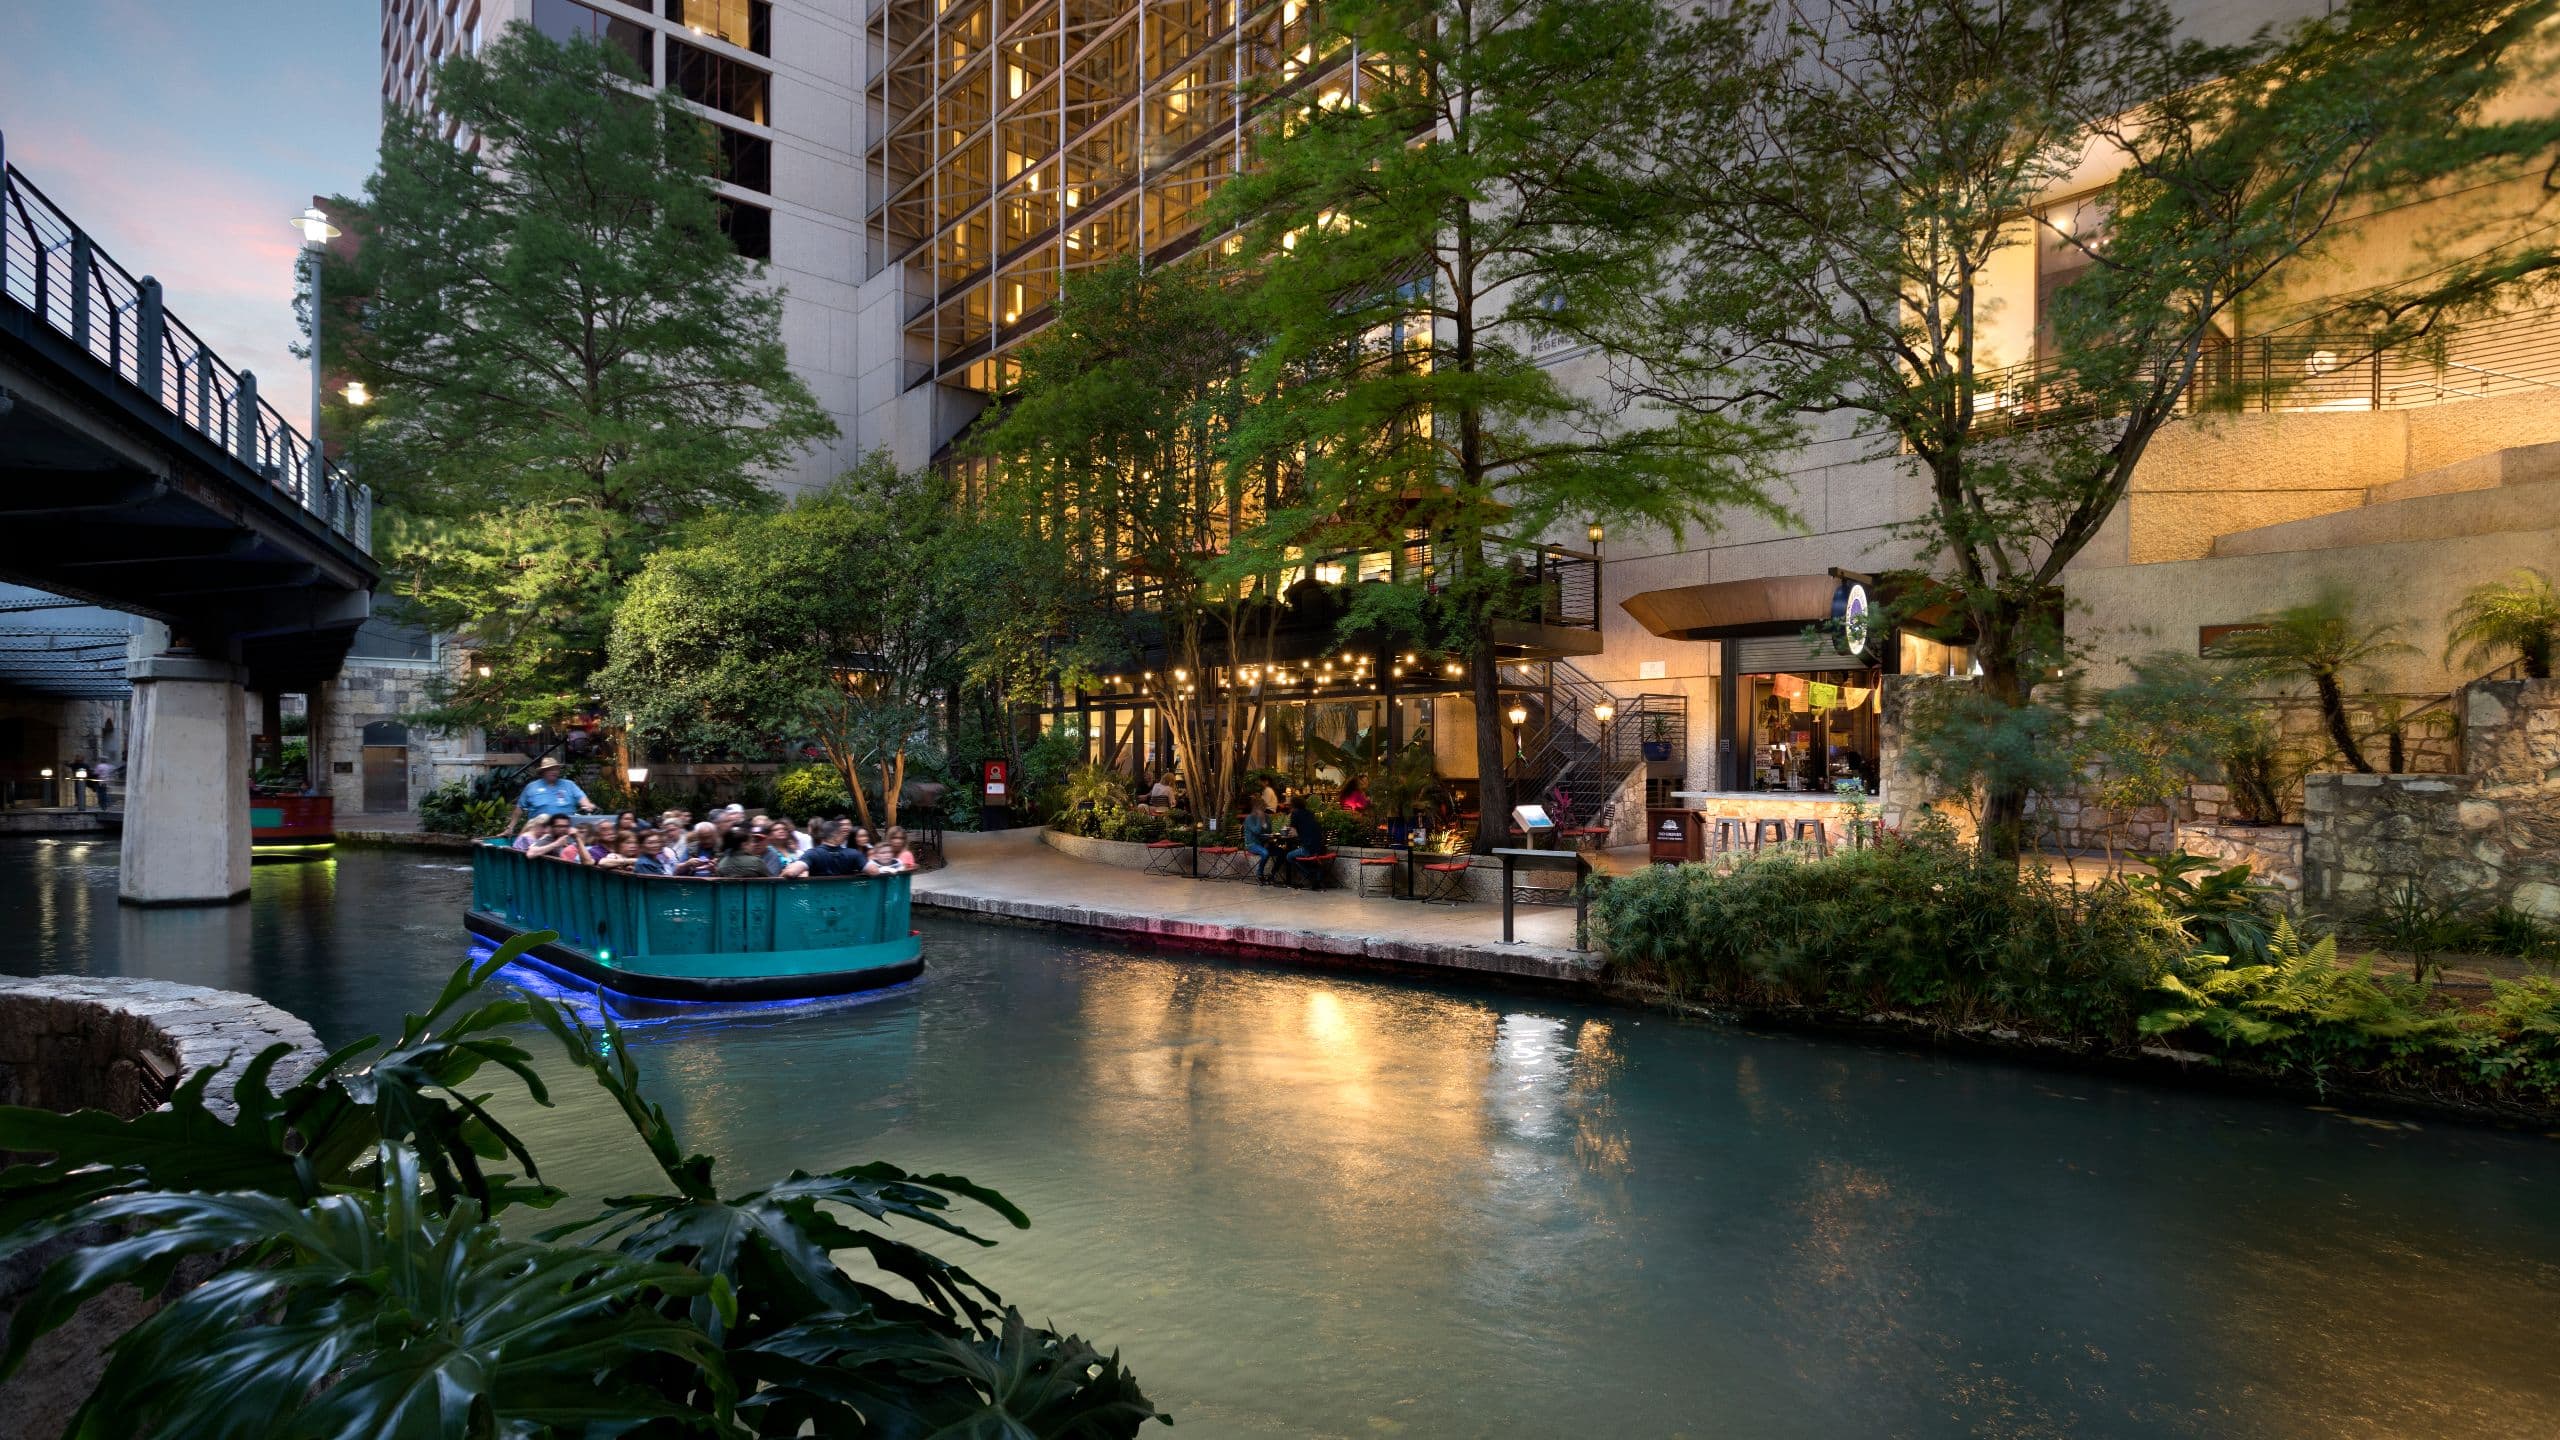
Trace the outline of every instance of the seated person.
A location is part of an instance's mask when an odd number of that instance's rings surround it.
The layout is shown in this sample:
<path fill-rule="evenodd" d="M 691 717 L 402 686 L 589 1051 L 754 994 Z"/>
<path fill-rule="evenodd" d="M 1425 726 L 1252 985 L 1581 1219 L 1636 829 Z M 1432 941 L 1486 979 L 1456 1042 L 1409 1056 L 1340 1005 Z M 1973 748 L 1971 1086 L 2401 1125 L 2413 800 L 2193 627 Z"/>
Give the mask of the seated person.
<path fill-rule="evenodd" d="M 642 831 L 638 838 L 638 855 L 632 867 L 633 874 L 644 876 L 666 876 L 674 873 L 674 863 L 666 853 L 664 832 L 651 829 Z"/>
<path fill-rule="evenodd" d="M 808 837 L 795 829 L 787 816 L 774 816 L 766 828 L 769 853 L 784 852 L 791 859 L 796 859 L 801 851 L 810 843 Z"/>
<path fill-rule="evenodd" d="M 862 873 L 868 857 L 846 844 L 852 823 L 844 820 L 820 821 L 816 828 L 821 838 L 804 852 L 797 866 L 803 875 L 818 877 L 858 875 Z"/>
<path fill-rule="evenodd" d="M 1248 797 L 1243 821 L 1242 848 L 1254 857 L 1256 880 L 1267 877 L 1271 863 L 1279 855 L 1278 842 L 1273 831 L 1272 818 L 1264 797 L 1269 794 L 1267 786 L 1262 793 Z"/>
<path fill-rule="evenodd" d="M 624 834 L 619 837 L 612 851 L 593 861 L 599 869 L 630 872 L 636 870 L 641 851 L 640 839 L 636 834 Z"/>
<path fill-rule="evenodd" d="M 1355 811 L 1366 811 L 1370 806 L 1371 802 L 1365 791 L 1362 777 L 1354 774 L 1345 783 L 1337 798 L 1337 803 L 1344 809 Z"/>
<path fill-rule="evenodd" d="M 597 822 L 588 828 L 584 839 L 589 859 L 599 861 L 614 853 L 618 848 L 621 834 L 616 821 L 609 817 Z"/>
<path fill-rule="evenodd" d="M 686 839 L 674 873 L 681 875 L 708 875 L 719 857 L 720 839 L 718 828 L 708 820 L 696 824 Z"/>
<path fill-rule="evenodd" d="M 903 826 L 891 826 L 886 833 L 885 842 L 891 849 L 901 871 L 913 871 L 919 868 Z"/>
<path fill-rule="evenodd" d="M 1176 803 L 1176 795 L 1170 777 L 1159 774 L 1153 780 L 1145 794 L 1142 803 L 1151 808 L 1159 810 L 1170 810 Z"/>
<path fill-rule="evenodd" d="M 711 872 L 716 878 L 767 878 L 764 837 L 740 825 L 724 834 L 720 855 Z"/>
<path fill-rule="evenodd" d="M 1289 819 L 1289 841 L 1292 847 L 1287 856 L 1293 876 L 1305 876 L 1312 884 L 1313 874 L 1303 862 L 1313 857 L 1327 853 L 1327 839 L 1321 822 L 1308 804 L 1304 795 L 1295 800 Z"/>
<path fill-rule="evenodd" d="M 532 858 L 551 858 L 585 861 L 587 857 L 570 817 L 565 813 L 545 816 L 528 825 L 512 846 Z"/>
<path fill-rule="evenodd" d="M 874 846 L 862 872 L 867 875 L 888 875 L 902 873 L 894 847 L 884 840 Z"/>

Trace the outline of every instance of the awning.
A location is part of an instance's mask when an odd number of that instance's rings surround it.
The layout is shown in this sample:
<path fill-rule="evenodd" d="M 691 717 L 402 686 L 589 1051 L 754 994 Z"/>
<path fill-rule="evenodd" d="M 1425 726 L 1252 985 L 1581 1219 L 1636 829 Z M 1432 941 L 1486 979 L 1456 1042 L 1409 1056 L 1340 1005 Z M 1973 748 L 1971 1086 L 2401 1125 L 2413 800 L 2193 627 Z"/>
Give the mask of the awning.
<path fill-rule="evenodd" d="M 1621 606 L 1648 631 L 1663 638 L 1701 640 L 1793 633 L 1832 620 L 1834 600 L 1842 582 L 1828 572 L 1689 585 L 1644 592 L 1622 599 Z"/>

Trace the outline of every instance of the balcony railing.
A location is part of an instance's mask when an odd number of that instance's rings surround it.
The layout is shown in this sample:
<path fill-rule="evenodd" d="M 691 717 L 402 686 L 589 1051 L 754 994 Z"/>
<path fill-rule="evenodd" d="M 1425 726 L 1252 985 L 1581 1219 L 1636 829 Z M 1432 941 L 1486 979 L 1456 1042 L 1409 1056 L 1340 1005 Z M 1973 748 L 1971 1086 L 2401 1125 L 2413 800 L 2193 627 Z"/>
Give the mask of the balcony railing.
<path fill-rule="evenodd" d="M 2514 394 L 2560 391 L 2560 306 L 2508 314 L 2416 341 L 2383 345 L 2372 334 L 2296 327 L 2242 339 L 2209 351 L 2176 403 L 2177 414 L 2208 410 L 2245 413 L 2391 410 Z M 1978 382 L 1977 424 L 2025 429 L 2094 417 L 2098 409 L 2063 368 L 2050 362 L 2033 362 L 1986 373 Z"/>
<path fill-rule="evenodd" d="M 241 461 L 268 486 L 317 517 L 360 549 L 370 550 L 370 488 L 352 483 L 325 461 L 315 476 L 309 440 L 260 396 L 254 374 L 230 367 L 184 323 L 167 313 L 158 281 L 133 275 L 104 252 L 14 166 L 0 166 L 0 292 L 135 387 L 166 413 Z"/>

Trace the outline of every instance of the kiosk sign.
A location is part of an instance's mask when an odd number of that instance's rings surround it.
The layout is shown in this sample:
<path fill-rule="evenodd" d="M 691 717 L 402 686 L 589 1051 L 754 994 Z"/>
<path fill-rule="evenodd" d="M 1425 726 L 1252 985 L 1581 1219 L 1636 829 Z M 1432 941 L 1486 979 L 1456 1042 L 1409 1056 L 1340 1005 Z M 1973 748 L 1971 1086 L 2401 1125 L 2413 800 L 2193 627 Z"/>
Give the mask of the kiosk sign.
<path fill-rule="evenodd" d="M 1010 804 L 1008 763 L 1002 759 L 988 759 L 982 764 L 982 823 L 989 829 L 1008 828 Z"/>

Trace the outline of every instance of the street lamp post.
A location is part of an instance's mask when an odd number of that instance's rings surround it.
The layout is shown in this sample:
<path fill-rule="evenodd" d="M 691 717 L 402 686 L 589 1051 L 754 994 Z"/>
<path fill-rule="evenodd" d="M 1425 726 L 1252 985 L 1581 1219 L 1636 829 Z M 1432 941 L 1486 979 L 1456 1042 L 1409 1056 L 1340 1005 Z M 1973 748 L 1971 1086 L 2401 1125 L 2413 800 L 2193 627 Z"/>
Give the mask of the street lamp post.
<path fill-rule="evenodd" d="M 305 494 L 307 504 L 326 473 L 321 434 L 322 378 L 322 278 L 327 242 L 342 233 L 316 205 L 290 220 L 303 236 L 303 254 L 309 270 L 311 317 L 311 424 Z"/>
<path fill-rule="evenodd" d="M 53 807 L 58 797 L 58 792 L 54 782 L 55 770 L 49 766 L 40 770 L 42 782 L 43 799 L 41 803 L 43 807 Z"/>

